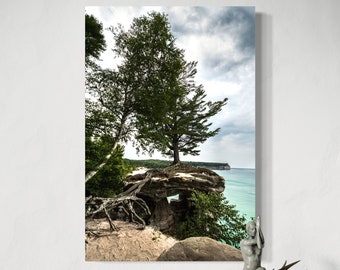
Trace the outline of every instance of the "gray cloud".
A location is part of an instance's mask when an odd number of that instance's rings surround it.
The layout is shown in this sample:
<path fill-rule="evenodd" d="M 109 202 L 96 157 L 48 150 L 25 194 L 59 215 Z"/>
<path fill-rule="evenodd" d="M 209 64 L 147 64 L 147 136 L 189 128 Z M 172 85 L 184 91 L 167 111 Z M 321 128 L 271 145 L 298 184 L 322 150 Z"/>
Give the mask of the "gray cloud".
<path fill-rule="evenodd" d="M 206 18 L 208 14 L 208 9 L 204 7 L 193 7 L 181 8 L 180 13 L 178 7 L 170 7 L 165 10 L 171 19 L 171 28 L 175 36 L 180 36 L 190 34 L 201 34 L 206 32 L 207 30 L 203 27 L 202 22 L 202 18 Z"/>
<path fill-rule="evenodd" d="M 255 11 L 254 7 L 188 7 L 179 9 L 178 7 L 166 8 L 170 20 L 173 33 L 179 39 L 183 39 L 187 36 L 194 36 L 201 37 L 205 53 L 200 60 L 199 64 L 206 69 L 205 74 L 206 78 L 220 76 L 226 78 L 234 78 L 238 77 L 244 64 L 254 63 L 255 43 Z M 229 37 L 233 44 L 227 44 L 226 37 Z"/>
<path fill-rule="evenodd" d="M 239 124 L 231 123 L 227 123 L 224 125 L 220 127 L 220 132 L 214 137 L 210 139 L 213 141 L 218 141 L 222 140 L 223 137 L 229 136 L 233 136 L 235 137 L 235 141 L 240 145 L 246 146 L 254 146 L 255 142 L 255 130 L 253 126 L 252 125 L 248 125 L 241 122 Z"/>
<path fill-rule="evenodd" d="M 215 72 L 219 73 L 222 76 L 233 77 L 237 76 L 240 68 L 244 65 L 254 61 L 255 47 L 255 15 L 254 8 L 250 7 L 234 7 L 232 8 L 221 9 L 211 21 L 209 25 L 210 33 L 214 35 L 220 35 L 226 33 L 231 36 L 235 43 L 234 51 L 237 56 L 226 54 L 214 54 L 213 51 L 204 59 L 204 63 Z"/>
<path fill-rule="evenodd" d="M 232 122 L 233 123 L 226 123 L 225 125 L 221 126 L 221 129 L 219 135 L 221 136 L 238 133 L 250 134 L 254 134 L 254 126 L 253 126 L 250 124 L 245 123 L 241 122 L 236 124 Z"/>
<path fill-rule="evenodd" d="M 250 54 L 254 54 L 255 48 L 255 11 L 254 7 L 231 7 L 233 8 L 222 9 L 218 12 L 216 17 L 211 21 L 211 27 L 212 31 L 217 32 L 229 32 L 237 42 L 237 46 L 240 51 L 247 52 Z"/>

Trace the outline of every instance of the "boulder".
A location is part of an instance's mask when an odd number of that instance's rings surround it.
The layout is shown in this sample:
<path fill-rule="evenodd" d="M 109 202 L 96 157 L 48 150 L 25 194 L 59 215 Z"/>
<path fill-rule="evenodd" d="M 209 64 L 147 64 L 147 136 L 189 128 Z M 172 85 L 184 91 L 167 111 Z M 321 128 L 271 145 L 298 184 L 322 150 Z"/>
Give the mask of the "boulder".
<path fill-rule="evenodd" d="M 171 247 L 163 252 L 157 259 L 157 261 L 243 261 L 241 251 L 231 246 L 217 241 L 207 237 L 191 237 L 184 240 L 180 241 L 176 243 Z"/>

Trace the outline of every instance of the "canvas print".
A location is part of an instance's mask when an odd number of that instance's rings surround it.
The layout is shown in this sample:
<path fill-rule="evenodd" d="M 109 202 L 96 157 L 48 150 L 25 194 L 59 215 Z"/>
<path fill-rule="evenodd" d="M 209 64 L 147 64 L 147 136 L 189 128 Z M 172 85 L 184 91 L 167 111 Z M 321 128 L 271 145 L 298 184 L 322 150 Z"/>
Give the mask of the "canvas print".
<path fill-rule="evenodd" d="M 85 222 L 85 260 L 90 261 L 243 261 L 239 242 L 247 237 L 246 224 L 255 218 L 255 7 L 210 7 L 202 6 L 188 7 L 110 6 L 90 6 L 85 8 Z"/>

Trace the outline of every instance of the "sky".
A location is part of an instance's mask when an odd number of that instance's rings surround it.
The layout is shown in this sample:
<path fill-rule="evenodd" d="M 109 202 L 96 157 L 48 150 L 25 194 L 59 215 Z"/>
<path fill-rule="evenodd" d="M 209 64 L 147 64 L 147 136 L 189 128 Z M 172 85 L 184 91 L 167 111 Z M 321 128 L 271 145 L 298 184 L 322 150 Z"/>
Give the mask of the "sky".
<path fill-rule="evenodd" d="M 255 7 L 187 7 L 183 6 L 175 7 L 139 7 L 135 6 L 95 7 L 85 7 L 85 13 L 94 15 L 103 25 L 104 29 L 122 24 L 127 31 L 133 19 L 146 14 L 152 10 L 167 13 L 172 32 L 176 39 L 176 46 L 184 50 L 186 61 L 198 61 L 197 72 L 195 79 L 197 84 L 202 84 L 207 95 L 207 100 L 216 101 L 228 97 L 228 102 L 218 114 L 210 118 L 212 124 L 211 129 L 220 128 L 220 132 L 200 145 L 200 156 L 180 156 L 181 161 L 197 161 L 229 163 L 232 168 L 255 168 Z M 107 30 L 103 30 L 108 48 L 101 56 L 100 65 L 107 68 L 113 68 L 117 65 L 117 61 L 114 57 L 112 50 L 114 46 L 113 35 Z M 151 156 L 138 155 L 132 145 L 128 143 L 125 147 L 125 157 L 131 159 L 169 159 L 169 157 L 163 157 L 160 153 L 156 153 Z"/>

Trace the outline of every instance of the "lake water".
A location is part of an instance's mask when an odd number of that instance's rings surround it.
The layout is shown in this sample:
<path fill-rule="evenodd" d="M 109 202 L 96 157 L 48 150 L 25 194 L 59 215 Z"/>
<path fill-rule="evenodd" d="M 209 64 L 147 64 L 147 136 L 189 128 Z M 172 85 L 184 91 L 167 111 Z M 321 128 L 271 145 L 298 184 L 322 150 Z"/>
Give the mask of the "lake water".
<path fill-rule="evenodd" d="M 231 204 L 236 205 L 236 209 L 242 214 L 246 216 L 247 221 L 251 220 L 252 217 L 255 217 L 255 177 L 256 173 L 255 169 L 243 169 L 233 168 L 229 170 L 213 170 L 218 174 L 224 177 L 225 181 L 225 186 L 224 195 Z"/>

